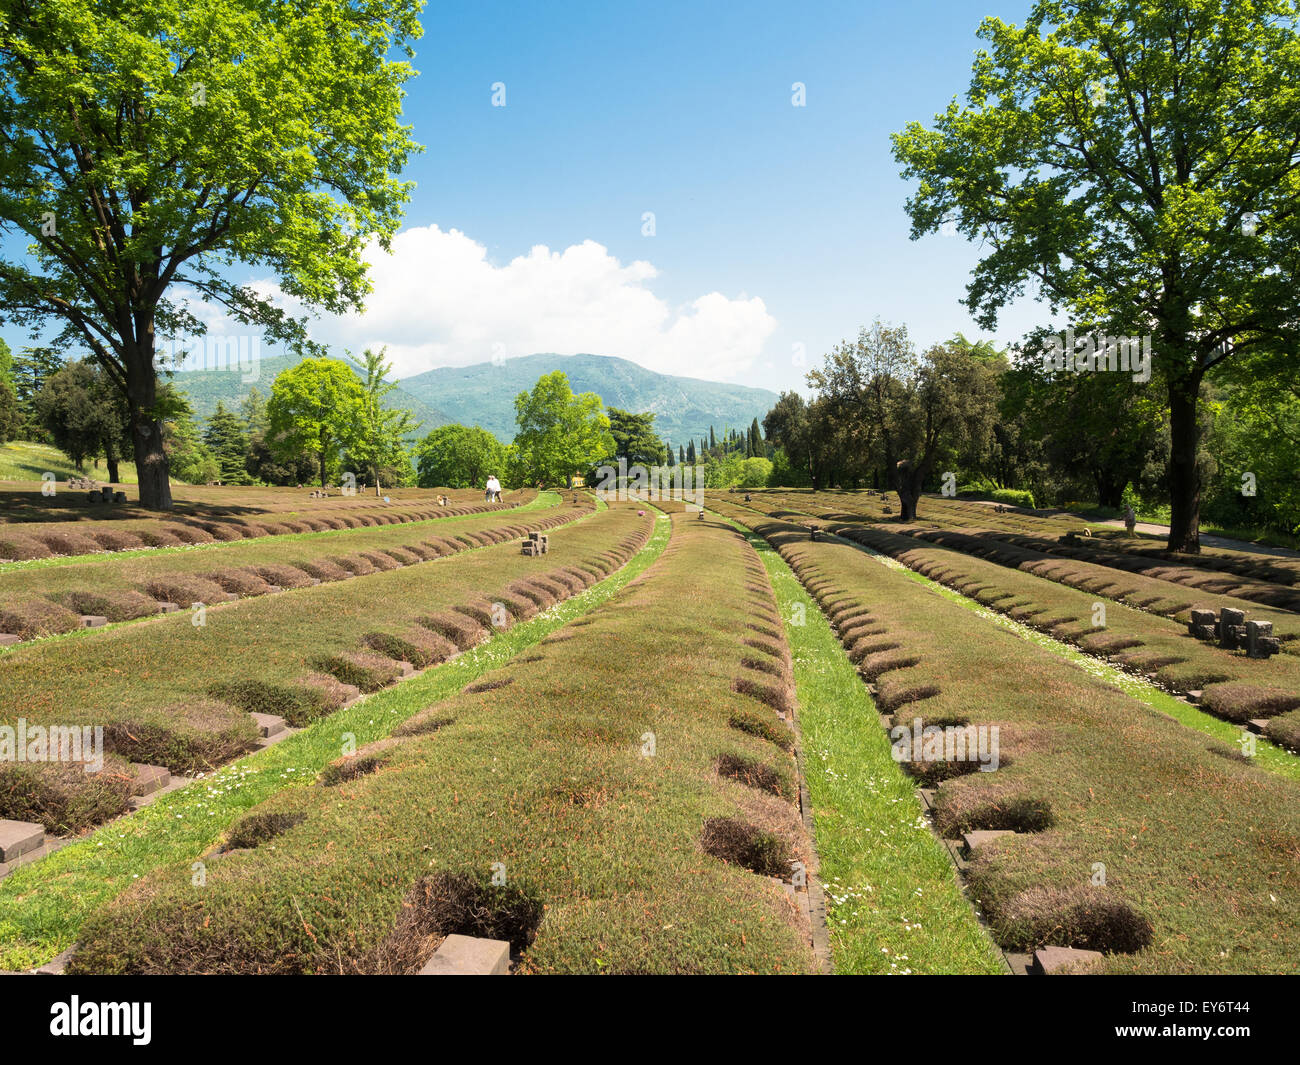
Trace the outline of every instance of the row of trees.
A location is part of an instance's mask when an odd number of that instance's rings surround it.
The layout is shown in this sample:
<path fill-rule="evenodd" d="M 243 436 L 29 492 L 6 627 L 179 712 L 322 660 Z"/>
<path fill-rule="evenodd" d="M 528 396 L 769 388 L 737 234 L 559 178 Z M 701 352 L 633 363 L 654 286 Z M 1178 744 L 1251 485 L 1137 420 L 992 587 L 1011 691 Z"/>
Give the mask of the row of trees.
<path fill-rule="evenodd" d="M 174 476 L 189 482 L 286 485 L 316 480 L 324 486 L 348 471 L 367 484 L 463 488 L 481 486 L 492 473 L 508 485 L 567 485 L 573 477 L 589 480 L 600 464 L 673 465 L 678 461 L 671 444 L 655 435 L 653 414 L 604 408 L 596 393 L 574 394 L 563 372 L 548 374 L 516 398 L 517 435 L 508 445 L 481 428 L 453 424 L 436 428 L 416 442 L 418 428 L 408 411 L 386 407 L 389 366 L 382 352 L 367 351 L 361 364 L 330 358 L 305 358 L 276 376 L 267 399 L 255 388 L 232 410 L 222 402 L 200 428 L 185 397 L 166 381 L 158 391 L 168 413 L 163 422 L 165 452 Z M 109 481 L 120 481 L 120 461 L 131 454 L 128 408 L 96 359 L 63 362 L 42 352 L 23 354 L 23 373 L 13 374 L 6 350 L 0 350 L 0 389 L 17 376 L 23 384 L 12 434 L 55 444 L 81 469 L 86 459 L 107 460 Z M 680 449 L 682 460 L 705 466 L 707 483 L 716 487 L 767 484 L 772 462 L 756 453 L 768 448 L 755 419 L 748 433 L 710 434 Z"/>
<path fill-rule="evenodd" d="M 876 322 L 853 341 L 837 345 L 807 378 L 814 397 L 808 402 L 797 392 L 784 393 L 763 421 L 768 438 L 776 447 L 771 483 L 798 486 L 867 486 L 898 491 L 902 519 L 914 518 L 921 491 L 941 489 L 945 474 L 953 473 L 957 490 L 1014 490 L 1044 506 L 1089 503 L 1115 509 L 1132 502 L 1147 512 L 1165 513 L 1176 485 L 1172 417 L 1157 383 L 1137 383 L 1127 374 L 1104 372 L 1054 373 L 1043 368 L 1044 333 L 1034 333 L 1008 352 L 960 335 L 918 354 L 903 327 Z M 1254 380 L 1222 375 L 1202 383 L 1203 420 L 1196 462 L 1205 515 L 1221 525 L 1261 527 L 1293 532 L 1300 528 L 1300 491 L 1293 474 L 1300 466 L 1300 385 L 1268 377 Z"/>

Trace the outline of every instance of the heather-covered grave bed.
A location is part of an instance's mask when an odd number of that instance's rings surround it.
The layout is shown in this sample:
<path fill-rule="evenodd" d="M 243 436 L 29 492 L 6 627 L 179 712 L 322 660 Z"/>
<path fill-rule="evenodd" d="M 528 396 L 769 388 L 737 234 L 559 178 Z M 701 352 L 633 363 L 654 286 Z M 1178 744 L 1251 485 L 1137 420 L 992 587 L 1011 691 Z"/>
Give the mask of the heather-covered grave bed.
<path fill-rule="evenodd" d="M 753 526 L 774 544 L 835 623 L 844 645 L 894 726 L 999 727 L 999 763 L 996 771 L 980 772 L 976 761 L 950 758 L 946 747 L 921 751 L 905 764 L 921 783 L 934 787 L 935 825 L 948 837 L 1003 831 L 1010 835 L 974 837 L 967 877 L 975 898 L 1003 947 L 1020 952 L 1052 944 L 1101 951 L 1100 970 L 1114 972 L 1295 972 L 1300 954 L 1300 902 L 1295 855 L 1300 852 L 1300 784 L 1250 765 L 1241 752 L 1186 728 L 1051 654 L 995 626 L 844 543 L 810 540 L 807 528 L 769 519 Z"/>
<path fill-rule="evenodd" d="M 467 553 L 441 563 L 414 564 L 362 577 L 232 603 L 205 613 L 185 611 L 141 624 L 16 647 L 0 657 L 0 725 L 104 726 L 105 748 L 115 757 L 185 772 L 220 764 L 250 748 L 260 735 L 251 713 L 280 716 L 290 725 L 302 725 L 329 713 L 360 692 L 379 690 L 409 672 L 444 660 L 503 628 L 581 590 L 622 565 L 645 540 L 654 519 L 618 505 L 557 530 L 546 557 L 526 558 L 514 542 Z M 55 767 L 27 765 L 0 769 L 0 817 L 47 821 L 60 811 L 54 830 L 73 831 L 122 810 L 99 796 L 103 774 L 52 778 Z M 88 808 L 76 798 L 82 789 L 94 789 L 98 801 Z M 566 522 L 575 515 L 557 511 L 537 525 Z M 87 812 L 69 822 L 64 812 L 70 807 Z"/>
<path fill-rule="evenodd" d="M 176 485 L 176 506 L 165 514 L 154 514 L 131 503 L 116 505 L 92 504 L 83 492 L 61 490 L 51 497 L 43 496 L 38 486 L 28 491 L 0 487 L 0 562 L 232 541 L 333 529 L 362 528 L 511 509 L 532 502 L 538 493 L 531 489 L 507 492 L 500 503 L 486 503 L 482 493 L 471 490 L 392 489 L 385 492 L 387 499 L 367 494 L 341 496 L 337 488 L 324 498 L 312 498 L 312 488 L 194 488 Z M 439 496 L 447 497 L 447 506 L 440 505 Z"/>
<path fill-rule="evenodd" d="M 510 941 L 518 971 L 603 973 L 806 972 L 814 967 L 808 929 L 775 878 L 794 879 L 794 861 L 813 862 L 797 811 L 789 727 L 777 714 L 790 708 L 789 656 L 763 566 L 745 539 L 727 525 L 679 514 L 669 546 L 647 572 L 598 609 L 544 639 L 536 649 L 408 720 L 390 739 L 359 751 L 311 787 L 286 790 L 254 809 L 226 840 L 234 848 L 207 858 L 205 885 L 195 888 L 190 862 L 154 871 L 85 924 L 69 971 L 93 973 L 244 973 L 417 972 L 447 934 L 468 934 Z"/>
<path fill-rule="evenodd" d="M 196 601 L 209 607 L 226 601 L 364 575 L 449 555 L 465 549 L 519 538 L 540 525 L 570 520 L 591 510 L 592 503 L 585 497 L 577 503 L 530 505 L 525 510 L 420 520 L 384 526 L 271 537 L 194 548 L 93 556 L 58 566 L 21 567 L 0 571 L 0 633 L 29 639 L 73 631 L 83 626 L 83 616 L 96 616 L 110 623 L 136 620 L 179 608 L 189 610 Z"/>
<path fill-rule="evenodd" d="M 942 546 L 917 546 L 914 539 L 875 528 L 842 528 L 839 534 L 888 555 L 929 578 L 953 588 L 995 610 L 1135 672 L 1152 675 L 1158 684 L 1175 692 L 1201 692 L 1201 705 L 1212 714 L 1243 724 L 1253 719 L 1270 719 L 1264 733 L 1287 746 L 1294 711 L 1300 710 L 1300 660 L 1290 654 L 1251 660 L 1243 650 L 1230 650 L 1191 637 L 1186 624 L 1145 612 L 1033 574 L 979 559 Z"/>

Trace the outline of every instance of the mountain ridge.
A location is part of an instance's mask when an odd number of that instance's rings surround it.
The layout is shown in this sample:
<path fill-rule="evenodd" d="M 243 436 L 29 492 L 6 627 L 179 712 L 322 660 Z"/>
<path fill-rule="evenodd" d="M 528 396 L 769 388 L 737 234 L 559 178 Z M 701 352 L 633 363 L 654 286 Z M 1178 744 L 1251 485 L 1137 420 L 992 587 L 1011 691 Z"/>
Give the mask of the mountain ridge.
<path fill-rule="evenodd" d="M 389 381 L 398 387 L 386 398 L 390 407 L 410 410 L 421 424 L 421 435 L 450 422 L 481 426 L 507 444 L 515 434 L 514 399 L 519 392 L 532 389 L 539 377 L 558 369 L 565 372 L 575 392 L 597 392 L 605 406 L 655 414 L 655 433 L 677 445 L 706 435 L 711 425 L 719 435 L 731 428 L 746 430 L 756 416 L 760 421 L 778 399 L 777 394 L 765 389 L 658 373 L 624 358 L 589 354 L 565 355 L 538 353 L 510 359 L 458 367 L 441 367 Z M 234 410 L 255 386 L 266 399 L 275 376 L 298 360 L 291 356 L 273 356 L 260 359 L 256 381 L 243 381 L 245 373 L 239 369 L 179 370 L 171 381 L 188 396 L 198 418 L 210 418 L 219 401 Z"/>

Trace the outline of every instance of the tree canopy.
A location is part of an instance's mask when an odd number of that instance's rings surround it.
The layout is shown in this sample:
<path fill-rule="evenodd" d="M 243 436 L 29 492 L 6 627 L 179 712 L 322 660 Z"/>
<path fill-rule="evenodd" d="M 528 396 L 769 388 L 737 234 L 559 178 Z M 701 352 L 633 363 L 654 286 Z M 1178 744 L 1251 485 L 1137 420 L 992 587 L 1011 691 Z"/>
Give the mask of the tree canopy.
<path fill-rule="evenodd" d="M 1300 288 L 1295 279 L 1295 249 L 1300 246 L 1300 43 L 1296 0 L 1189 0 L 1175 5 L 1109 0 L 1038 0 L 1022 28 L 988 17 L 978 31 L 990 47 L 977 53 L 965 107 L 954 101 L 927 129 L 914 122 L 894 137 L 894 153 L 918 187 L 908 203 L 914 239 L 950 223 L 984 248 L 964 300 L 984 328 L 992 328 L 1003 305 L 1028 290 L 1079 320 L 1124 323 L 1124 335 L 1152 336 L 1156 377 L 1164 391 L 1170 426 L 1171 549 L 1197 551 L 1201 486 L 1199 403 L 1202 382 L 1217 366 L 1244 354 L 1271 353 L 1294 374 L 1300 342 Z"/>
<path fill-rule="evenodd" d="M 506 448 L 490 433 L 480 427 L 451 424 L 433 429 L 417 446 L 418 485 L 424 488 L 442 487 L 453 488 L 483 487 L 488 476 L 494 473 L 503 478 L 507 465 Z"/>
<path fill-rule="evenodd" d="M 236 0 L 144 0 L 121 18 L 94 0 L 68 0 L 55 4 L 7 4 L 0 25 L 0 238 L 26 236 L 26 254 L 0 252 L 0 321 L 59 332 L 54 344 L 93 352 L 127 402 L 143 506 L 163 510 L 171 505 L 156 365 L 161 340 L 201 335 L 206 327 L 187 301 L 214 301 L 229 317 L 273 340 L 312 350 L 304 326 L 256 289 L 229 276 L 231 262 L 270 269 L 290 298 L 337 313 L 361 307 L 368 288 L 363 252 L 372 237 L 385 247 L 396 230 L 410 186 L 397 177 L 415 146 L 401 120 L 403 85 L 414 73 L 408 62 L 396 58 L 419 33 L 420 0 L 317 0 L 310 4 L 243 3 Z M 0 246 L 22 251 L 20 239 Z"/>
<path fill-rule="evenodd" d="M 285 459 L 304 452 L 316 456 L 321 487 L 328 483 L 328 468 L 337 461 L 343 447 L 357 436 L 366 399 L 361 381 L 344 361 L 326 358 L 306 358 L 276 376 L 267 406 L 271 447 Z"/>
<path fill-rule="evenodd" d="M 515 440 L 519 472 L 526 483 L 566 484 L 573 474 L 585 474 L 614 450 L 614 440 L 610 432 L 610 420 L 603 411 L 600 396 L 590 392 L 574 395 L 566 374 L 560 370 L 541 376 L 532 390 L 519 393 L 515 401 L 518 430 Z"/>

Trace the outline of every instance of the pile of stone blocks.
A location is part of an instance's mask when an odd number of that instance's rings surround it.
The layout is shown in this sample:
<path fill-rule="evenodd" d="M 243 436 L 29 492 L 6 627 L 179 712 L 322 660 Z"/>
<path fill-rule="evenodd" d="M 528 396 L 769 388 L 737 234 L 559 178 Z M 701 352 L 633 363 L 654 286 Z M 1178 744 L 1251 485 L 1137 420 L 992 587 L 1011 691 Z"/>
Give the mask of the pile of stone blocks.
<path fill-rule="evenodd" d="M 1280 652 L 1280 640 L 1272 634 L 1272 623 L 1265 621 L 1246 621 L 1245 611 L 1225 607 L 1220 613 L 1206 609 L 1192 609 L 1188 626 L 1189 635 L 1201 640 L 1217 642 L 1221 648 L 1231 650 L 1245 650 L 1248 658 L 1265 659 Z"/>
<path fill-rule="evenodd" d="M 92 503 L 100 502 L 112 504 L 121 504 L 126 502 L 126 493 L 123 491 L 115 491 L 108 487 L 100 489 L 91 489 L 89 492 L 89 498 Z"/>
<path fill-rule="evenodd" d="M 529 556 L 539 556 L 549 553 L 549 539 L 547 534 L 536 532 L 530 532 L 527 539 L 522 542 L 521 554 Z"/>
<path fill-rule="evenodd" d="M 86 477 L 74 476 L 67 479 L 67 487 L 71 490 L 98 490 L 99 486 L 98 482 Z"/>

